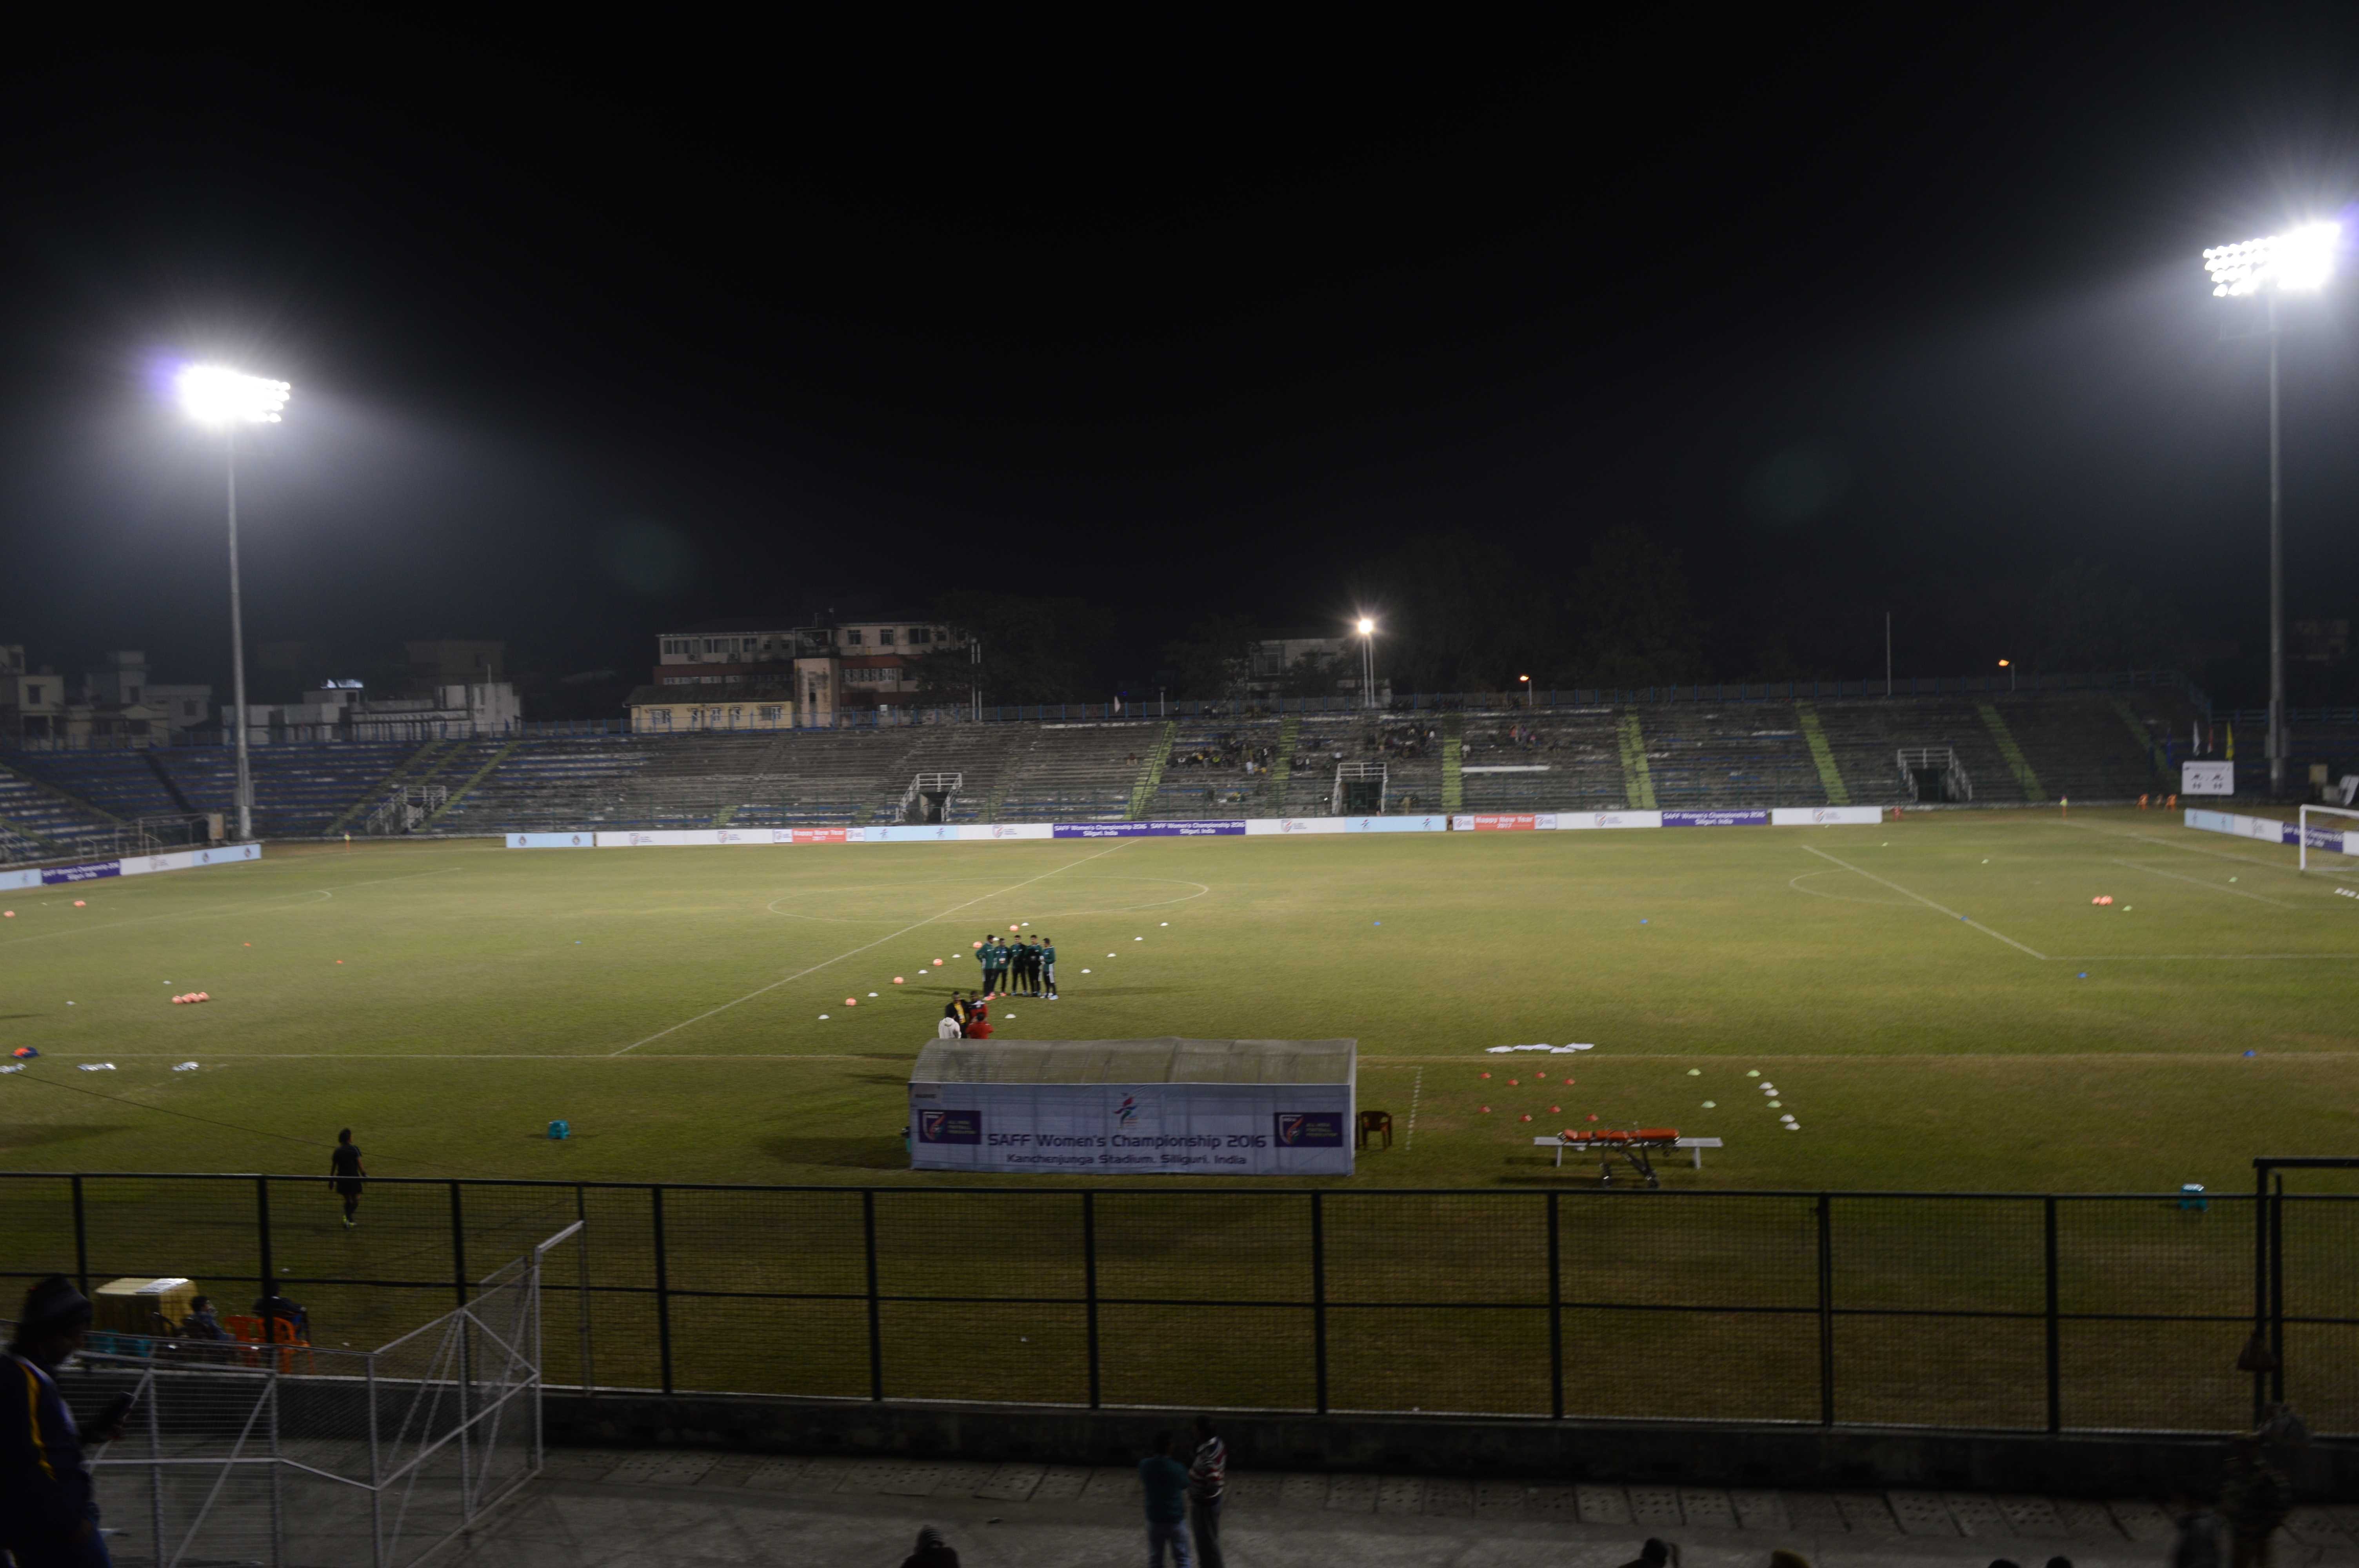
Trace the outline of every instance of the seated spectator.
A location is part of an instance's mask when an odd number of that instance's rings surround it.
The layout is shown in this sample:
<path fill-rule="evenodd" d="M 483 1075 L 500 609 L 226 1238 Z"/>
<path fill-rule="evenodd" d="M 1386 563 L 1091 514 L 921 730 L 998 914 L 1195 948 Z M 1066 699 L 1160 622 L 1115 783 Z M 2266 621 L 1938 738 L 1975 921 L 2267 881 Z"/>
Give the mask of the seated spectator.
<path fill-rule="evenodd" d="M 309 1343 L 308 1314 L 301 1305 L 284 1296 L 275 1289 L 256 1300 L 252 1310 L 254 1315 L 264 1320 L 266 1333 L 274 1343 L 279 1339 L 279 1335 L 272 1325 L 277 1322 L 287 1322 L 295 1341 Z"/>
<path fill-rule="evenodd" d="M 183 1339 L 217 1342 L 229 1340 L 230 1336 L 220 1322 L 216 1309 L 210 1296 L 199 1295 L 192 1299 L 189 1314 L 179 1326 L 176 1334 Z"/>

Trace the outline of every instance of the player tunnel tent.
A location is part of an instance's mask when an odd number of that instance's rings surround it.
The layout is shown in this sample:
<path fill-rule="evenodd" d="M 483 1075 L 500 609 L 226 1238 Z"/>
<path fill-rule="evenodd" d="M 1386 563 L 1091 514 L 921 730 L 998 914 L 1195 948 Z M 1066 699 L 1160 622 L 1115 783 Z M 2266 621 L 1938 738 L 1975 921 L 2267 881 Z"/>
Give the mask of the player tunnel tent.
<path fill-rule="evenodd" d="M 1147 1040 L 1021 1042 L 936 1040 L 923 1047 L 909 1084 L 912 1168 L 922 1170 L 1271 1174 L 1349 1174 L 1352 1170 L 1357 1043 L 1353 1040 L 1200 1040 L 1165 1037 Z"/>

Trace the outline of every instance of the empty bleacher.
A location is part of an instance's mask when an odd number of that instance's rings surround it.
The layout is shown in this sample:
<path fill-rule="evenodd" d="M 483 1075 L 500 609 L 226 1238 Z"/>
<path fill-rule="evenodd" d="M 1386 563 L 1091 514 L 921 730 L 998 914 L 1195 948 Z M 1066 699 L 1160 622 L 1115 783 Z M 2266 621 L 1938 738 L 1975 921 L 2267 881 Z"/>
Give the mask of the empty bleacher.
<path fill-rule="evenodd" d="M 1102 821 L 1124 818 L 1132 790 L 1160 731 L 1160 723 L 1125 723 L 1083 726 L 1049 724 L 1038 727 L 1023 737 L 1008 760 L 999 785 L 998 820 Z"/>
<path fill-rule="evenodd" d="M 2150 737 L 2184 732 L 2192 711 L 2183 696 L 2159 689 L 1958 697 L 1662 703 L 1446 715 L 1344 713 L 1172 719 L 1170 754 L 1140 817 L 1321 816 L 1330 811 L 1339 762 L 1384 762 L 1388 813 L 1433 813 L 1442 806 L 1445 739 L 1460 736 L 1462 809 L 1482 813 L 1616 810 L 1651 803 L 1663 809 L 1829 805 L 1832 796 L 1807 732 L 1814 722 L 1850 802 L 1886 805 L 1904 798 L 1895 756 L 1901 748 L 1953 748 L 1973 783 L 1974 805 L 2126 799 L 2165 789 Z M 1122 819 L 1165 729 L 1162 721 L 952 724 L 898 729 L 262 746 L 252 749 L 257 831 L 270 837 L 361 831 L 370 809 L 398 785 L 440 784 L 452 797 L 426 831 L 452 834 L 619 828 L 845 827 L 895 821 L 917 773 L 959 774 L 951 822 Z M 0 828 L 39 838 L 147 818 L 234 811 L 234 754 L 218 746 L 149 752 L 7 752 L 0 764 Z"/>
<path fill-rule="evenodd" d="M 68 844 L 88 835 L 112 829 L 115 825 L 104 813 L 79 802 L 62 797 L 0 762 L 0 828 L 35 844 Z"/>

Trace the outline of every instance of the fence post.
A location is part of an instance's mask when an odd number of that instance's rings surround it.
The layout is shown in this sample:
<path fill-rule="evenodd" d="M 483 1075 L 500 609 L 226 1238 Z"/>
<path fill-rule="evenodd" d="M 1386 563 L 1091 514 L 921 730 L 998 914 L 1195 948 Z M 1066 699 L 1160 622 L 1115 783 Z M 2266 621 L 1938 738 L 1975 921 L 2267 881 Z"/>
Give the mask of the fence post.
<path fill-rule="evenodd" d="M 871 1391 L 872 1401 L 881 1401 L 884 1398 L 875 1199 L 875 1189 L 864 1189 L 862 1194 L 865 1257 L 866 1302 Z"/>
<path fill-rule="evenodd" d="M 2261 1160 L 2256 1160 L 2256 1178 L 2253 1220 L 2255 1233 L 2253 1326 L 2250 1346 L 2259 1346 L 2267 1330 L 2268 1314 L 2267 1287 L 2270 1275 L 2268 1254 L 2269 1227 L 2267 1221 L 2269 1169 Z M 2252 1424 L 2257 1428 L 2266 1416 L 2267 1374 L 2256 1368 L 2252 1373 Z"/>
<path fill-rule="evenodd" d="M 71 1206 L 73 1220 L 78 1288 L 86 1299 L 90 1292 L 90 1277 L 83 1177 L 80 1173 L 71 1176 Z"/>
<path fill-rule="evenodd" d="M 669 1396 L 674 1390 L 674 1379 L 664 1206 L 664 1188 L 659 1184 L 650 1185 L 652 1233 L 658 1318 L 661 1392 Z"/>
<path fill-rule="evenodd" d="M 1323 1247 L 1323 1194 L 1315 1190 L 1310 1195 L 1313 1303 L 1315 1409 L 1321 1416 L 1328 1411 L 1327 1331 Z"/>
<path fill-rule="evenodd" d="M 2284 1180 L 2281 1174 L 2277 1177 L 2269 1209 L 2271 1366 L 2269 1376 L 2272 1400 L 2282 1401 L 2285 1398 L 2284 1375 L 2284 1343 L 2285 1310 L 2283 1221 L 2284 1205 Z"/>
<path fill-rule="evenodd" d="M 1835 1420 L 1834 1351 L 1832 1248 L 1831 1196 L 1822 1191 L 1816 1198 L 1816 1217 L 1818 1244 L 1821 1424 L 1832 1426 Z"/>
<path fill-rule="evenodd" d="M 2059 1209 L 2057 1197 L 2051 1195 L 2044 1198 L 2045 1340 L 2047 1428 L 2051 1434 L 2061 1431 L 2060 1290 L 2059 1269 Z"/>
<path fill-rule="evenodd" d="M 266 1296 L 276 1293 L 274 1262 L 271 1241 L 271 1225 L 267 1176 L 256 1175 L 255 1182 L 258 1261 L 262 1283 L 261 1294 Z"/>
<path fill-rule="evenodd" d="M 1560 1421 L 1565 1413 L 1561 1325 L 1560 1244 L 1560 1194 L 1552 1190 L 1547 1194 L 1549 1336 L 1551 1379 L 1551 1417 Z"/>
<path fill-rule="evenodd" d="M 448 1184 L 452 1256 L 452 1276 L 456 1306 L 463 1308 L 469 1304 L 468 1282 L 465 1256 L 463 1218 L 461 1183 L 454 1179 Z"/>
<path fill-rule="evenodd" d="M 592 1297 L 591 1292 L 585 1189 L 578 1183 L 575 1187 L 577 1221 L 583 1227 L 577 1243 L 581 1366 L 580 1370 L 581 1392 L 586 1396 L 594 1397 L 595 1388 L 592 1336 Z"/>
<path fill-rule="evenodd" d="M 1082 1192 L 1082 1217 L 1089 1407 L 1093 1410 L 1101 1407 L 1101 1365 L 1093 1192 Z"/>

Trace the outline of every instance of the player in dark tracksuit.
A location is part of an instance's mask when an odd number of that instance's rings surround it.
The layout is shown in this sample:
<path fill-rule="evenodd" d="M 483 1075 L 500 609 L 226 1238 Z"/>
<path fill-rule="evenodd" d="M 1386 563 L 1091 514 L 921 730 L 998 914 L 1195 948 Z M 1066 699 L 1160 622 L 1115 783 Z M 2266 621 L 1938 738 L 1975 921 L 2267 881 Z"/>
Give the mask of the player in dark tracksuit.
<path fill-rule="evenodd" d="M 13 1340 L 0 1364 L 0 1544 L 20 1568 L 108 1568 L 111 1559 L 98 1528 L 98 1509 L 80 1432 L 52 1378 L 56 1368 L 80 1349 L 91 1317 L 91 1304 L 62 1276 L 49 1276 L 28 1290 Z M 124 1414 L 118 1410 L 108 1418 L 111 1429 L 90 1434 L 103 1444 L 118 1435 Z"/>
<path fill-rule="evenodd" d="M 1058 996 L 1055 970 L 1056 951 L 1053 945 L 1053 939 L 1044 937 L 1040 938 L 1039 956 L 1040 970 L 1046 989 L 1046 995 L 1049 1000 L 1057 1000 Z"/>
<path fill-rule="evenodd" d="M 1038 998 L 1041 993 L 1038 950 L 1029 938 L 1020 938 L 1015 952 L 1016 989 L 1026 997 Z"/>

